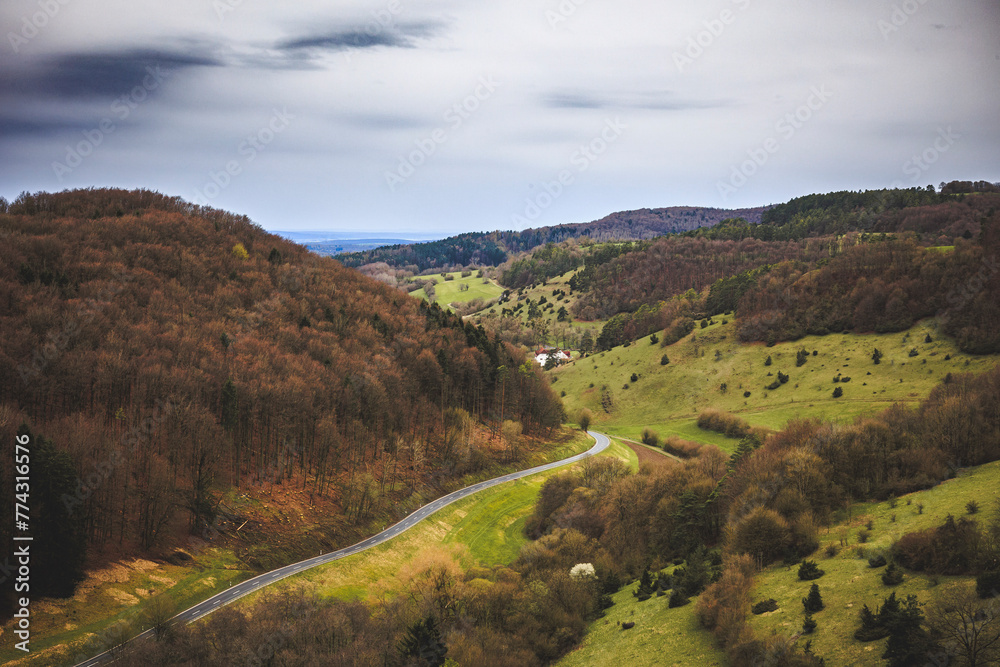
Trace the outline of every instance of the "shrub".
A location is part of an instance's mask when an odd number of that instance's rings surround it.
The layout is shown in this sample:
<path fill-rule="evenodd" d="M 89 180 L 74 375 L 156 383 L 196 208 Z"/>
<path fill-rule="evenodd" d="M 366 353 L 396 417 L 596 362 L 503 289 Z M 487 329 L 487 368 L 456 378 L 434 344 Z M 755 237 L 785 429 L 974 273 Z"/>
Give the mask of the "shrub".
<path fill-rule="evenodd" d="M 868 542 L 872 533 L 868 529 L 863 529 L 858 532 L 857 539 L 859 543 L 864 544 Z"/>
<path fill-rule="evenodd" d="M 640 601 L 648 600 L 652 595 L 654 591 L 650 572 L 646 568 L 641 576 L 639 585 L 633 595 Z"/>
<path fill-rule="evenodd" d="M 911 349 L 908 354 L 909 357 L 915 357 L 919 355 L 919 352 L 915 349 L 917 348 L 911 348 Z"/>
<path fill-rule="evenodd" d="M 672 576 L 661 572 L 656 578 L 656 583 L 654 589 L 657 597 L 661 597 L 665 595 L 665 591 L 672 589 Z"/>
<path fill-rule="evenodd" d="M 632 373 L 630 377 L 630 382 L 634 383 L 638 381 L 639 377 L 636 373 Z"/>
<path fill-rule="evenodd" d="M 839 398 L 843 396 L 843 391 L 841 387 L 836 387 L 833 393 L 833 398 Z"/>
<path fill-rule="evenodd" d="M 881 361 L 883 355 L 879 349 L 875 348 L 871 357 L 874 364 L 878 365 Z"/>
<path fill-rule="evenodd" d="M 650 343 L 655 346 L 659 342 L 659 338 L 655 333 L 650 336 Z"/>
<path fill-rule="evenodd" d="M 814 613 L 822 610 L 825 606 L 822 600 L 818 585 L 814 583 L 811 587 L 808 595 L 804 598 L 802 600 L 805 611 L 808 614 Z"/>
<path fill-rule="evenodd" d="M 886 557 L 882 554 L 874 554 L 868 558 L 869 567 L 874 569 L 885 566 L 887 562 Z"/>
<path fill-rule="evenodd" d="M 668 608 L 677 608 L 689 604 L 690 600 L 676 587 L 672 591 L 668 601 Z"/>
<path fill-rule="evenodd" d="M 967 513 L 971 515 L 978 513 L 979 509 L 979 504 L 974 500 L 967 502 L 966 507 Z"/>
<path fill-rule="evenodd" d="M 765 565 L 784 557 L 792 538 L 789 524 L 782 516 L 773 510 L 760 507 L 753 510 L 736 524 L 733 531 L 733 547 L 736 552 L 750 555 Z"/>
<path fill-rule="evenodd" d="M 803 623 L 802 630 L 803 634 L 810 634 L 816 630 L 817 626 L 817 622 L 813 618 L 811 614 L 807 614 L 805 618 Z"/>
<path fill-rule="evenodd" d="M 663 354 L 660 361 L 660 365 L 663 366 L 667 365 L 671 362 L 670 361 L 667 354 Z"/>
<path fill-rule="evenodd" d="M 682 440 L 676 436 L 670 436 L 663 441 L 663 451 L 685 459 L 693 458 L 699 455 L 703 446 L 698 443 Z"/>
<path fill-rule="evenodd" d="M 976 521 L 962 517 L 956 521 L 950 514 L 940 527 L 905 534 L 892 546 L 892 557 L 901 565 L 912 570 L 938 574 L 957 575 L 970 573 L 976 569 L 982 540 Z"/>
<path fill-rule="evenodd" d="M 750 391 L 745 391 L 743 395 L 745 397 L 743 398 L 748 398 L 752 395 Z"/>
<path fill-rule="evenodd" d="M 651 446 L 658 446 L 659 442 L 659 436 L 657 432 L 650 430 L 652 429 L 644 428 L 642 434 L 641 439 L 642 443 Z"/>
<path fill-rule="evenodd" d="M 825 552 L 827 557 L 832 558 L 836 556 L 839 552 L 839 547 L 834 543 L 830 543 L 826 548 Z"/>
<path fill-rule="evenodd" d="M 865 603 L 859 613 L 859 619 L 861 623 L 861 627 L 854 633 L 854 638 L 862 642 L 876 641 L 885 637 L 889 634 L 887 629 L 880 620 L 881 613 L 880 609 L 873 613 Z"/>
<path fill-rule="evenodd" d="M 881 578 L 884 585 L 889 586 L 894 586 L 903 582 L 904 575 L 901 569 L 897 567 L 894 562 L 889 564 L 885 571 L 882 573 Z"/>
<path fill-rule="evenodd" d="M 807 362 L 809 355 L 808 350 L 802 349 L 796 353 L 796 366 L 801 367 Z"/>
<path fill-rule="evenodd" d="M 779 607 L 777 603 L 774 599 L 768 599 L 757 603 L 752 606 L 751 610 L 754 615 L 758 615 L 777 610 Z"/>
<path fill-rule="evenodd" d="M 813 561 L 804 560 L 800 566 L 798 572 L 798 578 L 803 581 L 814 580 L 822 577 L 825 573 L 823 570 L 819 569 L 815 562 Z"/>
<path fill-rule="evenodd" d="M 1000 570 L 981 572 L 976 579 L 976 592 L 979 598 L 984 599 L 1000 596 Z"/>
<path fill-rule="evenodd" d="M 678 317 L 672 321 L 670 325 L 664 330 L 660 346 L 665 347 L 674 343 L 680 340 L 692 332 L 695 328 L 695 324 L 692 319 L 685 317 Z"/>
<path fill-rule="evenodd" d="M 737 416 L 727 413 L 711 409 L 702 412 L 699 416 L 697 422 L 698 427 L 704 430 L 708 430 L 723 434 L 732 438 L 740 438 L 744 437 L 750 433 L 751 429 L 749 424 Z"/>
<path fill-rule="evenodd" d="M 773 362 L 772 361 L 772 357 L 769 355 L 766 359 L 764 363 L 765 366 L 771 366 Z"/>

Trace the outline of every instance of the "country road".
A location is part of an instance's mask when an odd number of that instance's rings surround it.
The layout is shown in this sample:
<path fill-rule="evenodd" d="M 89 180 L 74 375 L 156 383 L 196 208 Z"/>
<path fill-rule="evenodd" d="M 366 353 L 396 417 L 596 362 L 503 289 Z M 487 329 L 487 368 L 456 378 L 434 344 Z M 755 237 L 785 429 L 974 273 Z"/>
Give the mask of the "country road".
<path fill-rule="evenodd" d="M 218 609 L 278 581 L 312 568 L 359 553 L 394 538 L 444 507 L 487 488 L 581 461 L 605 450 L 610 444 L 609 438 L 604 434 L 588 431 L 588 435 L 595 439 L 595 445 L 587 451 L 565 459 L 480 482 L 451 493 L 423 506 L 392 526 L 358 543 L 336 551 L 314 557 L 276 569 L 240 583 L 174 616 L 169 623 L 189 623 L 200 619 Z M 89 667 L 111 663 L 115 658 L 114 648 L 77 664 L 76 667 Z M 151 637 L 155 631 L 148 629 L 135 638 Z"/>

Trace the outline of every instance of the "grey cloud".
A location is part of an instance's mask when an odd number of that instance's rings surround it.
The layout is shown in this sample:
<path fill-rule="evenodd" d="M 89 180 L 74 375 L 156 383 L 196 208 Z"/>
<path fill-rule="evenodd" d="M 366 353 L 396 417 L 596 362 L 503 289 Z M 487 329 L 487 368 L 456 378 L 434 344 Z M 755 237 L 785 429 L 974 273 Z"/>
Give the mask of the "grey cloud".
<path fill-rule="evenodd" d="M 407 47 L 412 46 L 406 38 L 398 34 L 382 33 L 372 35 L 360 30 L 348 30 L 326 35 L 300 38 L 279 44 L 279 48 L 283 50 L 317 49 L 334 50 L 339 50 L 351 48 L 370 48 L 378 46 L 399 47 Z"/>
<path fill-rule="evenodd" d="M 55 119 L 31 117 L 24 117 L 8 116 L 0 117 L 0 135 L 7 137 L 20 136 L 41 136 L 55 134 L 64 132 L 91 129 L 93 124 L 78 120 Z"/>
<path fill-rule="evenodd" d="M 557 93 L 546 97 L 544 101 L 545 105 L 552 108 L 563 109 L 600 109 L 605 108 L 609 105 L 607 100 L 602 100 L 588 95 L 576 93 L 571 94 Z"/>
<path fill-rule="evenodd" d="M 337 51 L 349 49 L 363 49 L 379 47 L 400 48 L 415 48 L 416 44 L 414 40 L 430 38 L 439 33 L 443 26 L 441 22 L 423 21 L 396 24 L 383 26 L 374 22 L 369 26 L 353 26 L 287 40 L 278 44 L 277 48 L 284 51 L 327 50 Z"/>
<path fill-rule="evenodd" d="M 118 96 L 138 85 L 148 76 L 151 70 L 168 74 L 184 69 L 195 67 L 220 66 L 221 62 L 210 56 L 158 50 L 129 50 L 88 53 L 67 53 L 42 62 L 35 66 L 34 71 L 22 71 L 0 84 L 0 90 L 8 83 L 15 94 L 26 95 L 39 94 L 67 98 L 101 97 Z"/>
<path fill-rule="evenodd" d="M 343 121 L 354 127 L 381 130 L 415 129 L 427 126 L 427 122 L 419 117 L 387 113 L 367 113 L 365 114 L 349 114 L 342 116 Z"/>
<path fill-rule="evenodd" d="M 560 109 L 631 109 L 665 111 L 702 110 L 733 106 L 732 100 L 702 100 L 680 99 L 672 91 L 656 92 L 640 92 L 614 96 L 599 96 L 591 94 L 575 92 L 568 93 L 564 92 L 550 94 L 543 99 L 543 103 L 546 107 Z"/>

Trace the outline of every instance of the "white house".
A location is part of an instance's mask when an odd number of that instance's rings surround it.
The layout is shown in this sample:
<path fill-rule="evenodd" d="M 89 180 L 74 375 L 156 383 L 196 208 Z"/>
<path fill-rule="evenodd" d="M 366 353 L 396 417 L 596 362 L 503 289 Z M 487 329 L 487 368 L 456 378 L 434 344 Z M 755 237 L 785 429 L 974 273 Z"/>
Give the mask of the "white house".
<path fill-rule="evenodd" d="M 542 348 L 536 351 L 535 360 L 538 364 L 544 366 L 548 361 L 550 356 L 555 358 L 560 363 L 571 360 L 571 355 L 567 352 L 560 349 L 547 347 L 548 348 Z"/>

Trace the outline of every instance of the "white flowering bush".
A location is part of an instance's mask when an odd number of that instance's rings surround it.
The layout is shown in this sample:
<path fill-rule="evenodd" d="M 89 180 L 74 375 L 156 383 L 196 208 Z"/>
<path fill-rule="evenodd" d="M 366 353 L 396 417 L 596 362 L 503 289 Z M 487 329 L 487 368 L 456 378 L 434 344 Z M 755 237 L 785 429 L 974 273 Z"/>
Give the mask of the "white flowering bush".
<path fill-rule="evenodd" d="M 577 580 L 583 580 L 596 578 L 596 574 L 594 566 L 590 563 L 581 563 L 572 567 L 570 571 L 570 578 Z"/>

